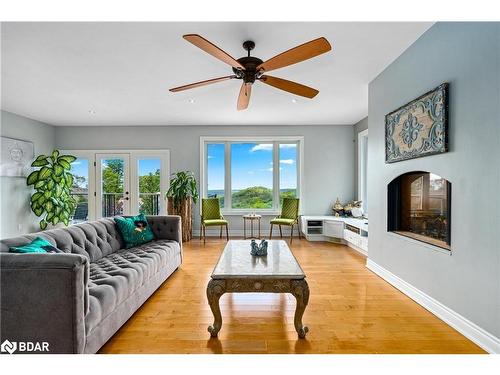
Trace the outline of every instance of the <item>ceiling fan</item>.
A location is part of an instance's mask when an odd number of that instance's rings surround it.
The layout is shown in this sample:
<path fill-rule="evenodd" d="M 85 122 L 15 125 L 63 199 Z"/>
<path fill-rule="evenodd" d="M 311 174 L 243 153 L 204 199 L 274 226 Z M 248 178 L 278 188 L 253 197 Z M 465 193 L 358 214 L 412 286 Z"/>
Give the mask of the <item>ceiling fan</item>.
<path fill-rule="evenodd" d="M 234 74 L 226 76 L 202 81 L 169 89 L 172 92 L 177 92 L 202 86 L 233 79 L 239 79 L 243 80 L 240 90 L 237 102 L 237 110 L 245 110 L 249 104 L 252 86 L 255 81 L 259 81 L 279 89 L 301 96 L 312 99 L 320 92 L 316 89 L 291 81 L 267 75 L 267 72 L 298 63 L 325 53 L 331 50 L 331 46 L 325 37 L 321 37 L 298 46 L 279 54 L 268 60 L 264 61 L 256 57 L 250 55 L 250 51 L 256 47 L 254 41 L 245 41 L 242 46 L 249 54 L 236 60 L 224 51 L 209 41 L 197 34 L 188 34 L 183 36 L 184 39 L 218 59 L 231 66 Z"/>

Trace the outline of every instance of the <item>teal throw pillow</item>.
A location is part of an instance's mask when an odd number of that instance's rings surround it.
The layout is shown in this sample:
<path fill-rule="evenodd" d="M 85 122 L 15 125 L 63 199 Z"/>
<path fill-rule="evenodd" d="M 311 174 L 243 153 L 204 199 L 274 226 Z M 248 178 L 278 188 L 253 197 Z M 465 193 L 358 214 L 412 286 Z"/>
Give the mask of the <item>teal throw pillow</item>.
<path fill-rule="evenodd" d="M 144 214 L 140 214 L 132 217 L 117 217 L 114 219 L 121 234 L 124 240 L 127 249 L 133 247 L 149 242 L 154 240 L 154 235 L 151 229 Z"/>
<path fill-rule="evenodd" d="M 56 253 L 60 251 L 46 240 L 40 237 L 36 237 L 31 243 L 22 246 L 10 247 L 8 251 L 15 253 L 46 253 L 50 252 Z"/>

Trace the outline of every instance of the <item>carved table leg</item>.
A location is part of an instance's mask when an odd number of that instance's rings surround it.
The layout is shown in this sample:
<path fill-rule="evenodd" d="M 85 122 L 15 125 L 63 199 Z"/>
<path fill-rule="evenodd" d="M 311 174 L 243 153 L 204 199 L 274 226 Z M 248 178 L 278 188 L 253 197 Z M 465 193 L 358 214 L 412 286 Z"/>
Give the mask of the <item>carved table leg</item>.
<path fill-rule="evenodd" d="M 225 293 L 225 281 L 221 280 L 217 280 L 211 279 L 208 284 L 206 293 L 211 310 L 214 316 L 214 321 L 213 325 L 209 326 L 208 329 L 212 337 L 216 337 L 221 328 L 222 324 L 222 318 L 219 304 L 219 300 L 221 296 Z"/>
<path fill-rule="evenodd" d="M 309 288 L 307 283 L 305 279 L 300 280 L 292 280 L 291 285 L 291 294 L 295 297 L 297 302 L 295 314 L 294 318 L 294 322 L 295 328 L 298 334 L 299 338 L 305 338 L 308 328 L 302 324 L 302 318 L 309 299 Z"/>

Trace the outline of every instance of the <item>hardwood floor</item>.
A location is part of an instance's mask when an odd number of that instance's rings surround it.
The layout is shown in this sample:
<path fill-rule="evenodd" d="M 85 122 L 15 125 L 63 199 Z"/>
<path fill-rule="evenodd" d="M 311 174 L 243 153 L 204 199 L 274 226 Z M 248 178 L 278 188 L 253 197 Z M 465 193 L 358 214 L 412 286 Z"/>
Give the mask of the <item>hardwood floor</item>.
<path fill-rule="evenodd" d="M 364 257 L 346 246 L 294 239 L 291 248 L 306 273 L 311 293 L 309 303 L 302 320 L 310 329 L 306 340 L 298 339 L 293 323 L 295 300 L 291 295 L 275 294 L 225 294 L 220 300 L 223 323 L 218 339 L 211 339 L 206 329 L 213 319 L 205 294 L 211 272 L 225 244 L 221 239 L 209 238 L 205 245 L 197 239 L 184 245 L 184 260 L 182 265 L 131 318 L 100 351 L 100 353 L 345 353 L 484 353 L 483 350 L 366 268 Z"/>

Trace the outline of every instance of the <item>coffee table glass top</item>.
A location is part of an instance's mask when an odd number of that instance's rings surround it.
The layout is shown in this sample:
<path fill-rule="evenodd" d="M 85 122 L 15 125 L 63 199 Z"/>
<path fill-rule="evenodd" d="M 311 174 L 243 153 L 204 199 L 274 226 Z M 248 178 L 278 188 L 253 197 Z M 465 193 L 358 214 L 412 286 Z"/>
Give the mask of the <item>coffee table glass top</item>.
<path fill-rule="evenodd" d="M 211 277 L 214 279 L 219 279 L 252 277 L 261 278 L 278 278 L 301 279 L 305 277 L 304 273 L 290 249 L 285 241 L 281 240 L 272 240 L 268 241 L 268 256 L 258 257 L 250 255 L 250 240 L 231 240 L 227 244 L 218 262 L 215 267 Z M 257 241 L 258 245 L 261 242 Z"/>

